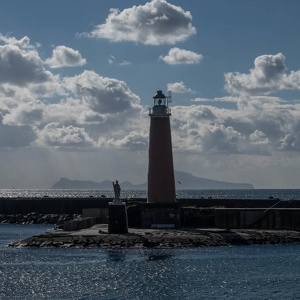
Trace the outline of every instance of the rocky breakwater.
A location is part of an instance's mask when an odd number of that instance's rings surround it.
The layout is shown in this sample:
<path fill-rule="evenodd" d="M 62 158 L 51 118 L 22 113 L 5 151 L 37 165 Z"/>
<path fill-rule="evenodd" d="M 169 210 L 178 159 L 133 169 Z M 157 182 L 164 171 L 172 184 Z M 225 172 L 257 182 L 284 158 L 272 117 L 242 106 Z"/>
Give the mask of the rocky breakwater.
<path fill-rule="evenodd" d="M 109 234 L 99 225 L 95 225 L 94 227 L 76 232 L 66 232 L 59 230 L 48 232 L 44 234 L 27 238 L 23 240 L 11 243 L 9 246 L 14 247 L 54 247 L 67 248 L 71 247 L 80 248 L 171 248 L 196 247 L 219 246 L 242 245 L 263 244 L 300 243 L 300 233 L 296 231 L 244 230 L 203 230 L 189 229 L 185 230 L 169 229 L 134 229 L 130 228 L 128 234 Z"/>
<path fill-rule="evenodd" d="M 0 214 L 0 223 L 19 224 L 53 224 L 60 225 L 64 224 L 64 222 L 72 220 L 78 217 L 80 215 L 68 214 L 42 214 L 34 212 L 26 214 L 9 214 L 11 215 L 4 214 Z"/>

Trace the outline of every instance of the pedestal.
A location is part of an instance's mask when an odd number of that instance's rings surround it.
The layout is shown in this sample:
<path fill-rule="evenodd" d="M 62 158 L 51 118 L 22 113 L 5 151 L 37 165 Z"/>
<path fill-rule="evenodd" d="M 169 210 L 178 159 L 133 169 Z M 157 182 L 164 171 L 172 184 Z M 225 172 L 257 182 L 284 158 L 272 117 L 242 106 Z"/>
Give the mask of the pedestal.
<path fill-rule="evenodd" d="M 117 234 L 121 234 L 128 233 L 128 225 L 127 212 L 125 203 L 119 202 L 111 202 L 110 201 L 108 210 L 109 210 L 108 231 L 108 233 Z"/>

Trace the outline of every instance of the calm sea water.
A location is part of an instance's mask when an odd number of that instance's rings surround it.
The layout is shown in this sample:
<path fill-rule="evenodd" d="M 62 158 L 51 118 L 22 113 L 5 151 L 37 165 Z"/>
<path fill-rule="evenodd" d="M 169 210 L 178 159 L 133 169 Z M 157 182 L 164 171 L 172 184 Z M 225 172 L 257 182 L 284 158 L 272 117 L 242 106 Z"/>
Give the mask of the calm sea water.
<path fill-rule="evenodd" d="M 6 246 L 9 242 L 46 231 L 50 226 L 32 225 L 16 225 L 0 224 L 0 299 L 150 299 L 300 299 L 300 244 L 284 245 L 246 246 L 181 249 L 143 250 L 129 249 L 125 250 L 81 249 L 13 249 Z"/>
<path fill-rule="evenodd" d="M 144 250 L 130 249 L 122 250 L 104 249 L 14 249 L 7 246 L 10 242 L 51 230 L 52 226 L 38 225 L 22 225 L 0 224 L 0 299 L 140 299 L 292 299 L 300 299 L 300 244 L 280 245 L 217 247 L 208 248 Z M 186 195 L 200 197 L 216 197 L 241 198 L 267 198 L 271 196 L 285 200 L 292 199 L 300 199 L 300 190 L 252 190 L 248 191 L 181 191 Z M 41 191 L 23 190 L 23 194 L 29 197 L 46 195 L 51 196 L 84 196 L 101 194 L 105 191 L 59 191 L 45 190 Z M 2 197 L 9 195 L 14 196 L 22 191 L 14 190 L 2 190 Z"/>
<path fill-rule="evenodd" d="M 269 197 L 278 198 L 282 200 L 300 200 L 300 189 L 253 189 L 251 190 L 176 190 L 177 198 L 199 198 L 203 197 L 206 198 L 239 199 L 268 199 Z M 105 195 L 107 197 L 114 197 L 113 190 L 57 190 L 53 189 L 43 190 L 21 189 L 0 189 L 0 197 L 45 197 L 43 196 L 52 197 L 101 197 L 101 195 Z M 121 190 L 121 198 L 146 198 L 148 193 L 144 190 Z"/>

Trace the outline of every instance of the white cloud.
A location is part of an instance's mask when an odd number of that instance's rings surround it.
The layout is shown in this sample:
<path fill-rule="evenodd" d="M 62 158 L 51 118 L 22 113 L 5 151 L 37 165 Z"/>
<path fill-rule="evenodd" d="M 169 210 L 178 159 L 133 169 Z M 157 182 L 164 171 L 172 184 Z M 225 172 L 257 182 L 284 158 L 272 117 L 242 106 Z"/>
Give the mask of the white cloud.
<path fill-rule="evenodd" d="M 120 66 L 126 66 L 131 65 L 131 62 L 126 60 L 122 60 L 124 61 L 120 62 Z"/>
<path fill-rule="evenodd" d="M 221 153 L 219 152 L 230 153 L 238 153 L 242 151 L 239 147 L 239 144 L 244 141 L 245 137 L 241 135 L 242 134 L 230 126 L 226 127 L 222 124 L 217 124 L 208 125 L 202 137 L 202 147 L 204 152 L 209 152 L 213 153 L 216 152 Z"/>
<path fill-rule="evenodd" d="M 148 133 L 144 130 L 140 131 L 142 132 L 129 132 L 127 135 L 120 139 L 107 139 L 100 138 L 98 142 L 100 146 L 107 147 L 119 148 L 134 151 L 146 151 L 148 148 L 148 139 L 149 141 Z"/>
<path fill-rule="evenodd" d="M 298 120 L 295 125 L 292 127 L 290 132 L 286 132 L 286 134 L 280 140 L 280 148 L 281 150 L 294 151 L 300 151 L 300 123 Z"/>
<path fill-rule="evenodd" d="M 115 114 L 134 109 L 140 110 L 141 108 L 139 104 L 139 97 L 132 93 L 125 82 L 111 78 L 103 77 L 92 71 L 85 71 L 81 74 L 74 77 L 65 78 L 65 85 L 71 92 L 79 97 L 93 110 L 99 113 L 110 113 Z"/>
<path fill-rule="evenodd" d="M 30 71 L 28 76 L 17 74 L 2 74 L 2 83 L 0 87 L 1 119 L 0 135 L 2 139 L 2 147 L 22 147 L 32 145 L 60 149 L 91 149 L 112 148 L 136 151 L 147 149 L 149 120 L 140 102 L 140 98 L 132 92 L 125 82 L 117 79 L 102 76 L 93 71 L 84 71 L 79 75 L 67 77 L 61 79 L 45 69 L 36 49 L 30 46 L 30 41 L 26 37 L 20 40 L 12 38 L 1 40 L 10 44 L 0 46 L 2 63 L 10 62 L 9 57 L 18 57 Z M 197 98 L 193 101 L 204 105 L 178 106 L 172 107 L 172 124 L 173 144 L 176 152 L 187 153 L 213 153 L 270 155 L 277 151 L 300 151 L 299 133 L 300 105 L 286 104 L 280 97 L 240 95 L 209 99 Z M 266 91 L 271 86 L 297 87 L 297 71 L 285 74 L 284 57 L 279 54 L 275 56 L 263 56 L 255 59 L 255 68 L 247 75 L 241 74 L 244 81 L 239 81 L 243 87 L 249 87 L 251 82 L 251 89 Z M 178 93 L 190 93 L 194 92 L 181 81 L 168 84 L 168 89 Z M 208 102 L 237 102 L 237 108 L 233 110 L 214 107 Z M 11 133 L 20 140 L 16 142 L 5 133 Z M 43 80 L 39 80 L 39 74 L 44 74 Z M 11 73 L 15 65 L 12 60 Z M 115 57 L 110 57 L 116 62 Z M 238 89 L 237 85 L 231 85 Z"/>
<path fill-rule="evenodd" d="M 30 44 L 30 40 L 28 36 L 25 36 L 19 40 L 18 41 L 15 37 L 3 36 L 1 33 L 0 36 L 0 41 L 4 42 L 4 44 L 14 45 L 20 48 L 20 49 L 24 48 L 25 49 L 31 49 L 35 48 L 34 46 Z"/>
<path fill-rule="evenodd" d="M 193 93 L 195 92 L 191 89 L 185 86 L 187 85 L 183 84 L 185 83 L 181 81 L 182 82 L 169 83 L 167 86 L 168 90 L 173 92 L 174 93 Z"/>
<path fill-rule="evenodd" d="M 108 60 L 108 63 L 111 64 L 113 64 L 114 63 L 116 59 L 115 56 L 111 55 L 110 56 Z"/>
<path fill-rule="evenodd" d="M 131 62 L 127 60 L 120 61 L 122 62 L 117 61 L 116 57 L 112 55 L 111 54 L 109 60 L 108 58 L 108 63 L 111 64 L 118 64 L 120 66 L 126 66 L 131 65 Z"/>
<path fill-rule="evenodd" d="M 82 58 L 82 57 L 79 51 L 65 46 L 58 46 L 53 49 L 52 57 L 46 60 L 45 63 L 49 65 L 52 68 L 71 67 L 78 66 L 82 66 L 86 64 L 86 59 Z"/>
<path fill-rule="evenodd" d="M 190 51 L 175 47 L 170 49 L 168 55 L 164 56 L 160 56 L 159 60 L 163 60 L 166 63 L 171 65 L 184 64 L 195 64 L 200 63 L 200 62 L 203 58 L 204 57 L 200 54 Z"/>
<path fill-rule="evenodd" d="M 292 72 L 289 74 L 286 73 L 285 58 L 281 53 L 274 55 L 264 55 L 257 57 L 254 61 L 254 68 L 250 70 L 249 74 L 242 74 L 238 72 L 234 73 L 230 72 L 225 74 L 226 88 L 227 91 L 234 94 L 247 94 L 251 95 L 264 94 L 269 94 L 278 90 L 295 89 L 300 89 L 300 71 Z"/>
<path fill-rule="evenodd" d="M 3 119 L 3 124 L 10 125 L 30 125 L 35 126 L 39 124 L 40 124 L 43 119 L 43 114 L 46 106 L 40 101 L 36 101 L 32 102 L 27 102 L 19 104 L 18 106 L 10 110 L 10 113 L 6 114 Z"/>
<path fill-rule="evenodd" d="M 88 36 L 96 38 L 104 38 L 115 42 L 128 41 L 151 45 L 174 44 L 185 40 L 196 33 L 196 29 L 192 25 L 192 17 L 190 12 L 185 12 L 181 7 L 173 5 L 164 0 L 153 0 L 144 5 L 134 6 L 130 8 L 120 11 L 117 9 L 111 9 L 110 13 L 107 18 L 105 23 L 97 26 L 95 28 Z"/>
<path fill-rule="evenodd" d="M 85 71 L 79 75 L 61 78 L 53 75 L 50 71 L 46 70 L 37 50 L 31 46 L 29 38 L 25 37 L 20 40 L 12 37 L 8 38 L 0 36 L 0 42 L 9 43 L 0 47 L 0 63 L 3 67 L 0 71 L 0 86 L 1 124 L 0 128 L 1 148 L 23 147 L 32 145 L 39 147 L 71 150 L 78 149 L 91 150 L 101 146 L 98 142 L 100 137 L 106 141 L 115 140 L 109 146 L 119 148 L 123 145 L 127 148 L 137 149 L 142 143 L 130 135 L 132 131 L 143 127 L 144 122 L 140 120 L 143 110 L 138 96 L 131 92 L 126 83 L 113 78 L 103 77 L 92 71 Z M 55 49 L 53 58 L 63 57 L 70 49 L 64 47 Z M 67 63 L 74 64 L 75 60 Z"/>
<path fill-rule="evenodd" d="M 92 156 L 106 166 L 116 164 L 115 168 L 117 172 L 120 162 L 127 166 L 139 163 L 137 158 L 140 154 L 141 171 L 147 164 L 147 154 L 149 134 L 149 117 L 140 102 L 140 97 L 132 92 L 126 82 L 113 78 L 102 76 L 93 71 L 84 71 L 76 76 L 62 77 L 53 75 L 39 56 L 38 49 L 30 45 L 30 38 L 17 39 L 0 36 L 0 41 L 5 44 L 0 47 L 0 65 L 6 66 L 5 72 L 0 71 L 0 147 L 1 153 L 21 153 L 32 150 L 41 154 L 43 150 L 50 154 L 48 158 L 52 165 L 52 156 L 65 158 L 58 162 L 60 173 L 64 172 L 65 160 L 79 167 L 78 175 L 84 163 L 88 162 L 98 177 L 97 169 L 90 160 Z M 282 156 L 286 161 L 283 165 L 293 166 L 292 160 L 298 161 L 300 150 L 300 104 L 296 101 L 288 102 L 278 97 L 264 95 L 276 90 L 287 89 L 297 89 L 299 85 L 299 70 L 287 73 L 282 54 L 271 56 L 260 56 L 255 61 L 255 67 L 247 74 L 231 73 L 226 82 L 231 93 L 238 94 L 217 98 L 194 98 L 192 106 L 173 106 L 171 120 L 173 145 L 175 158 L 181 155 L 182 160 L 176 160 L 179 165 L 195 170 L 200 167 L 195 161 L 203 163 L 203 170 L 215 169 L 216 174 L 225 166 L 232 174 L 250 170 L 254 175 L 258 168 L 272 169 L 272 163 Z M 178 93 L 189 93 L 193 91 L 182 81 L 168 84 L 168 89 Z M 213 107 L 216 102 L 236 102 L 234 109 Z M 18 64 L 28 69 L 16 72 L 14 68 L 19 68 Z M 115 64 L 120 64 L 116 57 L 111 57 Z M 107 156 L 97 159 L 103 151 Z M 38 159 L 46 165 L 42 155 Z M 78 156 L 85 158 L 79 163 Z M 263 162 L 267 166 L 261 166 L 259 162 Z M 126 159 L 131 155 L 130 163 Z M 120 171 L 126 175 L 125 169 Z M 90 174 L 87 170 L 85 176 Z"/>
<path fill-rule="evenodd" d="M 221 154 L 233 154 L 246 155 L 248 154 L 260 156 L 273 155 L 281 151 L 300 151 L 300 126 L 298 121 L 300 117 L 300 104 L 286 104 L 278 97 L 256 96 L 245 99 L 245 105 L 239 106 L 234 110 L 204 105 L 178 106 L 172 107 L 172 115 L 173 145 L 176 153 Z"/>
<path fill-rule="evenodd" d="M 47 82 L 53 80 L 53 75 L 42 66 L 43 63 L 38 54 L 35 50 L 25 50 L 18 47 L 18 46 L 9 44 L 0 46 L 0 83 L 7 83 L 20 86 L 24 86 L 30 84 L 38 84 Z"/>
<path fill-rule="evenodd" d="M 5 37 L 0 34 L 0 42 L 4 43 L 4 45 L 0 45 L 0 99 L 1 103 L 12 107 L 17 102 L 19 103 L 27 99 L 26 101 L 35 101 L 35 97 L 44 98 L 55 95 L 63 95 L 64 91 L 60 84 L 60 79 L 59 75 L 54 75 L 44 67 L 44 63 L 40 57 L 36 47 L 35 47 L 30 44 L 30 39 L 26 36 L 19 40 L 13 37 Z"/>
<path fill-rule="evenodd" d="M 45 126 L 42 130 L 37 130 L 37 135 L 39 140 L 43 145 L 47 145 L 60 148 L 64 148 L 76 150 L 93 147 L 94 146 L 94 142 L 89 136 L 87 132 L 82 128 L 77 127 L 73 126 L 61 126 L 57 123 L 50 123 Z"/>
<path fill-rule="evenodd" d="M 251 141 L 252 142 L 256 144 L 269 144 L 270 140 L 266 137 L 266 134 L 259 130 L 255 130 L 252 134 L 250 134 L 249 138 Z"/>
<path fill-rule="evenodd" d="M 190 100 L 193 102 L 197 102 L 200 103 L 205 102 L 212 103 L 219 102 L 223 103 L 222 102 L 236 103 L 240 101 L 240 98 L 231 96 L 227 96 L 223 97 L 209 98 L 204 98 L 198 97 Z"/>

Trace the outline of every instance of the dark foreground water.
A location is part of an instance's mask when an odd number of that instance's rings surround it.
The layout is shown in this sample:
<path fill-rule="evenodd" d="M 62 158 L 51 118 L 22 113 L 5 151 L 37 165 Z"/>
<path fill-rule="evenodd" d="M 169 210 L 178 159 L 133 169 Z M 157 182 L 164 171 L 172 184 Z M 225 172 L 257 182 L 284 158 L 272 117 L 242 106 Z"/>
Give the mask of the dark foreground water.
<path fill-rule="evenodd" d="M 300 299 L 300 244 L 284 245 L 249 246 L 183 249 L 143 250 L 59 249 L 17 249 L 6 247 L 9 242 L 46 231 L 52 227 L 39 225 L 10 225 L 0 224 L 0 299 L 132 299 L 285 299 Z"/>

